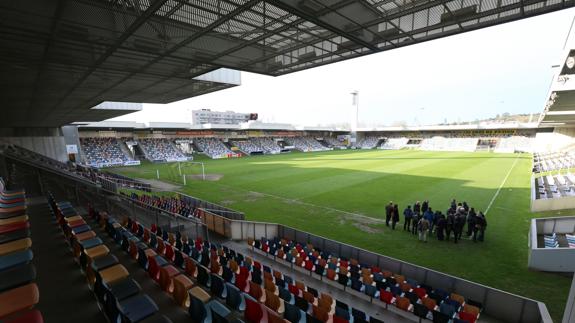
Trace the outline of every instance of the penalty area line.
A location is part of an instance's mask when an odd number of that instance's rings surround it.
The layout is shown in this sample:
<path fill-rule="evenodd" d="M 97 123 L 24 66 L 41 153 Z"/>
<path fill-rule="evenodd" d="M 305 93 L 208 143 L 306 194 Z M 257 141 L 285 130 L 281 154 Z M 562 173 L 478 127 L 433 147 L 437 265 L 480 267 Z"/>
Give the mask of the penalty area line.
<path fill-rule="evenodd" d="M 502 188 L 506 182 L 508 178 L 515 166 L 519 158 L 517 157 L 509 170 L 507 174 L 501 183 L 498 189 L 492 198 L 484 214 L 487 215 L 492 206 L 494 202 L 498 196 Z"/>

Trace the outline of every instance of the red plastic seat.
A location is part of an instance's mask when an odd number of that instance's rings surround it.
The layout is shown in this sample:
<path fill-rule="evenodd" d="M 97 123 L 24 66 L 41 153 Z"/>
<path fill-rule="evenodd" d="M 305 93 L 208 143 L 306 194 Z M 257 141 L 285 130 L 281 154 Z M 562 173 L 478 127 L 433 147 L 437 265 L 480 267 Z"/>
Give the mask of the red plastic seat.
<path fill-rule="evenodd" d="M 392 293 L 383 289 L 381 289 L 380 292 L 380 299 L 387 304 L 392 304 L 393 302 L 394 297 Z"/>
<path fill-rule="evenodd" d="M 155 256 L 151 256 L 149 257 L 148 258 L 148 273 L 150 277 L 156 281 L 160 280 L 159 279 L 160 266 L 159 265 L 156 260 Z"/>
<path fill-rule="evenodd" d="M 5 323 L 42 323 L 44 322 L 42 314 L 37 310 L 35 309 L 18 315 L 14 315 L 12 318 L 2 321 Z"/>
<path fill-rule="evenodd" d="M 246 309 L 244 313 L 245 319 L 249 322 L 257 323 L 264 322 L 263 317 L 264 319 L 264 313 L 259 303 L 255 302 L 252 300 L 248 298 L 245 299 L 246 305 Z"/>
<path fill-rule="evenodd" d="M 171 244 L 166 244 L 165 247 L 165 256 L 168 261 L 173 262 L 175 255 L 174 249 Z"/>
<path fill-rule="evenodd" d="M 463 312 L 459 312 L 459 317 L 461 320 L 465 320 L 469 322 L 470 323 L 475 323 L 475 322 L 477 319 L 477 317 L 471 313 Z"/>
<path fill-rule="evenodd" d="M 333 316 L 333 323 L 349 323 L 349 321 L 344 319 L 337 316 Z"/>
<path fill-rule="evenodd" d="M 0 234 L 8 233 L 10 232 L 17 231 L 21 230 L 28 229 L 30 226 L 29 222 L 20 222 L 18 223 L 14 223 L 0 226 Z"/>

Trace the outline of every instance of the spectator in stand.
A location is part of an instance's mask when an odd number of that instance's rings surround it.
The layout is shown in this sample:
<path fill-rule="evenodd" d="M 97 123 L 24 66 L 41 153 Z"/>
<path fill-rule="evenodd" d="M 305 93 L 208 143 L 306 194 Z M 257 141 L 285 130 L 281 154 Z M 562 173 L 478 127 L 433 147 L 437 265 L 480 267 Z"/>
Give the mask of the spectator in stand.
<path fill-rule="evenodd" d="M 399 211 L 398 204 L 394 204 L 393 208 L 392 221 L 392 230 L 395 230 L 396 223 L 398 223 L 400 219 L 399 215 Z"/>
<path fill-rule="evenodd" d="M 390 222 L 393 211 L 393 203 L 391 200 L 388 205 L 385 207 L 386 219 L 386 226 L 390 227 L 389 226 L 389 222 Z"/>
<path fill-rule="evenodd" d="M 404 215 L 404 231 L 411 231 L 411 224 L 413 216 L 413 210 L 411 209 L 411 205 L 408 205 L 406 209 L 405 209 L 403 213 Z"/>

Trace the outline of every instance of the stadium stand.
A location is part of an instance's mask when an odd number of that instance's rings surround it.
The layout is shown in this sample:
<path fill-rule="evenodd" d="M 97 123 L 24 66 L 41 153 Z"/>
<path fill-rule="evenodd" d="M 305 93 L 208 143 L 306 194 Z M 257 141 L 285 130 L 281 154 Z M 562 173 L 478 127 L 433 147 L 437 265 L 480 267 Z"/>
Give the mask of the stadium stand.
<path fill-rule="evenodd" d="M 380 148 L 386 150 L 397 150 L 402 149 L 406 147 L 409 141 L 409 139 L 404 137 L 399 137 L 401 138 L 389 138 L 381 144 Z"/>
<path fill-rule="evenodd" d="M 549 235 L 538 235 L 538 246 L 543 247 L 548 249 L 559 248 L 575 248 L 575 232 L 571 234 L 563 234 L 554 232 Z"/>
<path fill-rule="evenodd" d="M 356 295 L 365 295 L 373 300 L 378 299 L 387 305 L 393 305 L 399 309 L 413 314 L 421 319 L 445 322 L 452 320 L 461 320 L 474 323 L 479 317 L 483 306 L 480 302 L 469 299 L 455 293 L 450 293 L 443 289 L 421 284 L 414 280 L 370 264 L 361 264 L 353 258 L 348 259 L 324 252 L 310 244 L 304 245 L 285 239 L 270 239 L 262 238 L 258 240 L 248 239 L 248 245 L 254 249 L 274 257 L 276 261 L 288 263 L 299 270 L 307 271 L 309 275 L 322 280 L 324 279 L 340 285 L 344 290 Z"/>
<path fill-rule="evenodd" d="M 424 138 L 420 146 L 420 150 L 433 151 L 463 151 L 472 152 L 476 150 L 478 141 L 478 138 L 448 138 L 439 136 L 435 136 L 431 138 Z"/>
<path fill-rule="evenodd" d="M 536 195 L 536 199 L 543 199 L 554 198 L 569 197 L 575 196 L 575 176 L 572 174 L 568 174 L 566 175 L 549 175 L 535 178 L 535 184 L 537 188 Z"/>
<path fill-rule="evenodd" d="M 561 151 L 542 153 L 533 153 L 533 172 L 536 173 L 552 171 L 571 168 L 575 167 L 575 151 L 572 149 L 566 149 Z"/>
<path fill-rule="evenodd" d="M 265 154 L 275 154 L 280 153 L 281 149 L 274 140 L 268 137 L 256 137 L 254 138 L 249 138 L 245 140 L 236 140 L 232 141 L 233 144 L 246 154 L 249 155 L 256 153 Z"/>
<path fill-rule="evenodd" d="M 268 137 L 258 137 L 256 138 L 250 138 L 249 140 L 255 144 L 262 148 L 265 153 L 274 154 L 280 153 L 281 149 L 273 139 Z"/>
<path fill-rule="evenodd" d="M 360 140 L 357 144 L 356 146 L 361 149 L 372 149 L 376 147 L 380 139 L 378 138 L 380 137 L 372 136 L 366 136 Z"/>
<path fill-rule="evenodd" d="M 142 139 L 138 140 L 139 145 L 143 150 L 145 154 L 147 159 L 151 161 L 163 161 L 167 162 L 174 161 L 183 161 L 187 160 L 186 156 L 171 142 L 167 139 L 161 138 L 151 138 L 149 139 Z"/>
<path fill-rule="evenodd" d="M 346 147 L 346 146 L 344 142 L 342 142 L 336 138 L 328 136 L 327 136 L 323 138 L 326 143 L 330 146 L 335 148 L 336 147 Z"/>
<path fill-rule="evenodd" d="M 511 136 L 509 137 L 505 137 L 500 139 L 497 145 L 494 150 L 494 152 L 501 153 L 513 153 L 518 151 L 527 152 L 532 152 L 533 148 L 532 144 L 533 138 L 522 136 Z"/>
<path fill-rule="evenodd" d="M 115 190 L 112 186 L 116 185 L 121 187 L 146 191 L 151 191 L 151 185 L 128 177 L 113 173 L 105 172 L 93 167 L 85 167 L 81 165 L 66 164 L 18 146 L 8 146 L 3 149 L 4 154 L 13 155 L 29 160 L 30 162 L 39 164 L 67 174 L 68 176 L 80 177 L 99 184 L 108 189 Z"/>
<path fill-rule="evenodd" d="M 240 140 L 232 141 L 232 144 L 238 148 L 239 150 L 248 155 L 250 155 L 253 153 L 258 153 L 262 154 L 264 151 L 262 147 L 251 140 L 249 139 L 245 139 L 247 140 Z"/>
<path fill-rule="evenodd" d="M 4 179 L 0 176 L 0 321 L 15 323 L 43 323 L 42 313 L 34 308 L 39 301 L 39 289 L 36 283 L 36 268 L 33 263 L 32 242 L 26 204 L 26 192 L 22 189 L 8 188 Z"/>
<path fill-rule="evenodd" d="M 132 161 L 133 159 L 127 156 L 121 148 L 118 139 L 114 138 L 80 138 L 81 145 L 87 164 L 96 167 L 124 165 L 127 161 Z"/>
<path fill-rule="evenodd" d="M 194 141 L 195 145 L 206 155 L 211 158 L 222 158 L 228 155 L 234 153 L 230 149 L 223 144 L 219 139 L 215 138 L 195 138 Z"/>
<path fill-rule="evenodd" d="M 285 142 L 299 150 L 303 152 L 318 151 L 325 151 L 330 149 L 324 146 L 315 139 L 316 138 L 310 137 L 299 136 L 297 137 L 286 137 Z"/>

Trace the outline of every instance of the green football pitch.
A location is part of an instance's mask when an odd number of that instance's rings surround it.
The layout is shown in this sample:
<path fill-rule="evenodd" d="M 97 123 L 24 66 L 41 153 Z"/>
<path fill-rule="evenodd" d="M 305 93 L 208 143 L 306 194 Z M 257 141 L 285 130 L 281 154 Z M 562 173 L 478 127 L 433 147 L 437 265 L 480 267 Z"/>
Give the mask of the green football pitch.
<path fill-rule="evenodd" d="M 470 280 L 513 293 L 545 302 L 555 320 L 560 321 L 570 285 L 570 278 L 554 274 L 531 271 L 527 268 L 528 245 L 527 240 L 530 219 L 536 217 L 555 216 L 559 213 L 534 214 L 529 211 L 530 195 L 531 156 L 514 154 L 365 150 L 361 151 L 338 151 L 315 153 L 296 153 L 249 157 L 230 160 L 197 160 L 205 163 L 205 171 L 213 181 L 195 180 L 188 175 L 185 187 L 177 164 L 144 164 L 140 166 L 116 168 L 116 172 L 135 178 L 155 179 L 159 171 L 160 180 L 177 185 L 179 191 L 244 212 L 248 220 L 276 222 Z M 466 239 L 457 244 L 432 239 L 427 243 L 419 242 L 416 237 L 403 231 L 403 216 L 395 232 L 384 225 L 384 205 L 390 201 L 399 204 L 401 214 L 407 204 L 428 199 L 431 207 L 445 212 L 452 198 L 466 202 L 477 210 L 487 212 L 488 225 L 484 243 L 475 243 Z M 181 163 L 181 173 L 190 175 L 202 173 L 197 164 Z"/>

